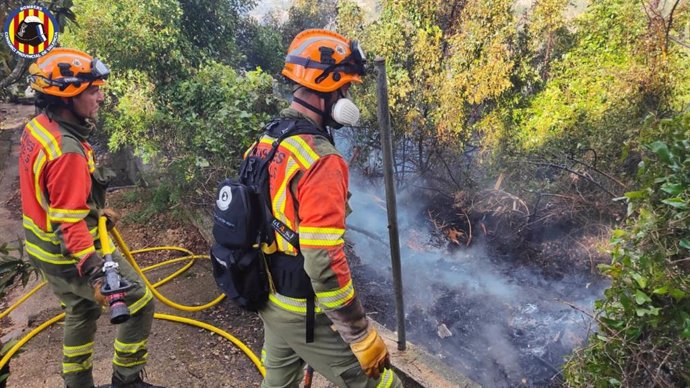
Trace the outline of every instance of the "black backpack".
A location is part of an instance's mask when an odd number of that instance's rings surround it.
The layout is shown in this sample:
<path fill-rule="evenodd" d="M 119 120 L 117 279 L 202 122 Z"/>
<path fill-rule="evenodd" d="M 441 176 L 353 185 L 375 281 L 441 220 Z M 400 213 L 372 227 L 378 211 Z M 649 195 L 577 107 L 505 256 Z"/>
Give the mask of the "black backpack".
<path fill-rule="evenodd" d="M 255 312 L 266 304 L 270 290 L 269 275 L 267 269 L 267 258 L 260 248 L 263 243 L 269 245 L 275 241 L 274 231 L 278 233 L 297 248 L 299 239 L 298 234 L 272 215 L 269 190 L 268 165 L 276 153 L 279 145 L 286 138 L 301 134 L 309 134 L 323 136 L 332 142 L 330 136 L 305 119 L 279 119 L 271 122 L 264 129 L 264 133 L 276 138 L 270 151 L 262 157 L 257 151 L 258 147 L 254 147 L 243 161 L 240 167 L 239 177 L 226 179 L 219 186 L 213 213 L 213 234 L 215 241 L 211 249 L 211 258 L 214 278 L 221 289 L 228 297 L 241 307 Z"/>

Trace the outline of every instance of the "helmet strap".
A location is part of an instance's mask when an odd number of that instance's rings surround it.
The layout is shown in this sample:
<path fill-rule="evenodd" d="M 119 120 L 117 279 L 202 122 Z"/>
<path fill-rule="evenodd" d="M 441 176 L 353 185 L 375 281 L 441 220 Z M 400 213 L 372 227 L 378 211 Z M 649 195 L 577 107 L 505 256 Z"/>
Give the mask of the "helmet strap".
<path fill-rule="evenodd" d="M 335 124 L 331 116 L 331 111 L 332 107 L 339 98 L 332 102 L 330 101 L 332 92 L 320 92 L 309 89 L 306 89 L 324 99 L 325 107 L 324 111 L 318 108 L 306 101 L 294 95 L 293 96 L 293 101 L 304 107 L 309 110 L 315 113 L 321 117 L 322 124 L 324 128 Z M 345 96 L 339 88 L 338 93 L 341 98 Z M 298 87 L 295 91 L 300 88 Z"/>
<path fill-rule="evenodd" d="M 331 103 L 330 93 L 321 93 L 322 97 L 324 98 L 325 108 L 322 117 L 324 127 L 328 126 L 328 127 L 332 126 L 336 124 L 332 118 L 331 114 L 333 105 L 339 100 L 337 99 Z"/>
<path fill-rule="evenodd" d="M 323 117 L 324 112 L 313 105 L 302 99 L 296 96 L 293 96 L 293 101 L 304 107 L 309 110 L 317 114 L 322 117 Z"/>

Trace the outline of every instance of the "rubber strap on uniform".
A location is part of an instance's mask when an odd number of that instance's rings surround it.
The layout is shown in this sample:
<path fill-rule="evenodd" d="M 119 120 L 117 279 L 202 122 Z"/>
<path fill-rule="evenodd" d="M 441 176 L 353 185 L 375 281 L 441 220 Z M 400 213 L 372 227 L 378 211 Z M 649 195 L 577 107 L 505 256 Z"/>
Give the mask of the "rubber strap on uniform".
<path fill-rule="evenodd" d="M 306 343 L 313 343 L 314 341 L 315 314 L 315 294 L 310 294 L 306 299 L 306 308 L 307 306 L 306 315 Z"/>

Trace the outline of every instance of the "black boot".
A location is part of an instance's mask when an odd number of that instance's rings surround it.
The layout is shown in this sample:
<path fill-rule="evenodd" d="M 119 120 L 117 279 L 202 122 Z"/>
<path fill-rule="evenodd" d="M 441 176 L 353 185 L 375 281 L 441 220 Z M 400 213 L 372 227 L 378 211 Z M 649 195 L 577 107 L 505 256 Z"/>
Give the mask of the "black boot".
<path fill-rule="evenodd" d="M 134 381 L 126 383 L 121 380 L 115 375 L 112 376 L 112 383 L 111 388 L 164 388 L 166 387 L 150 384 L 144 381 L 142 377 L 143 373 L 140 373 Z"/>

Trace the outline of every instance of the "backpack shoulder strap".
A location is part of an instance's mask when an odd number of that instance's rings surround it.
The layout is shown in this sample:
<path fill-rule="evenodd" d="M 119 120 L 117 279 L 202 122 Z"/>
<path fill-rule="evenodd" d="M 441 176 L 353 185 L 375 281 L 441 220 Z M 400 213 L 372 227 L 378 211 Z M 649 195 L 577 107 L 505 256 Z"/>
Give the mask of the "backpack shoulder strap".
<path fill-rule="evenodd" d="M 299 235 L 284 223 L 273 216 L 270 202 L 268 165 L 275 155 L 281 142 L 289 137 L 304 134 L 324 137 L 333 145 L 333 140 L 332 136 L 316 127 L 313 123 L 305 119 L 283 119 L 272 120 L 264 129 L 263 135 L 267 135 L 275 139 L 270 150 L 265 157 L 261 157 L 254 153 L 257 147 L 248 154 L 241 166 L 240 179 L 242 183 L 252 185 L 259 195 L 262 206 L 264 225 L 266 226 L 263 238 L 267 241 L 271 241 L 270 232 L 274 231 L 279 234 L 299 250 Z"/>
<path fill-rule="evenodd" d="M 277 125 L 268 126 L 264 133 L 274 138 L 279 142 L 289 137 L 299 135 L 305 134 L 324 137 L 332 144 L 334 144 L 332 136 L 327 132 L 316 127 L 313 123 L 306 119 L 301 118 L 299 119 L 287 119 L 279 120 Z"/>
<path fill-rule="evenodd" d="M 276 232 L 284 238 L 292 245 L 299 249 L 299 238 L 298 234 L 282 222 L 274 217 L 271 210 L 271 201 L 269 191 L 269 182 L 268 165 L 275 155 L 280 144 L 285 138 L 295 135 L 294 130 L 297 125 L 297 120 L 278 119 L 271 122 L 264 127 L 264 131 L 262 135 L 267 135 L 275 138 L 270 151 L 263 158 L 255 152 L 257 148 L 256 145 L 243 161 L 240 170 L 240 182 L 252 186 L 254 191 L 258 194 L 259 204 L 260 202 L 262 224 L 260 236 L 261 242 L 266 242 L 270 244 L 273 240 L 273 236 L 272 232 Z"/>

